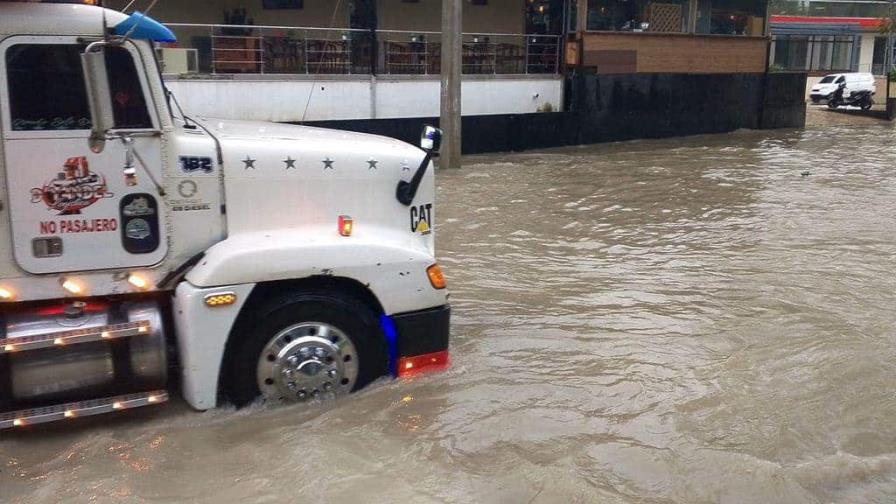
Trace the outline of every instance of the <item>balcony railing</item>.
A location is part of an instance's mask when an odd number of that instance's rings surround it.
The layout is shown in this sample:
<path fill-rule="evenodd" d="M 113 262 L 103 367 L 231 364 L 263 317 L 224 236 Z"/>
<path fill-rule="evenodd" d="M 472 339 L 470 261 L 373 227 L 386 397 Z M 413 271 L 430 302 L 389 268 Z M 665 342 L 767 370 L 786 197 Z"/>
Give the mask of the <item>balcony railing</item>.
<path fill-rule="evenodd" d="M 352 74 L 439 75 L 441 61 L 440 32 L 377 31 L 350 29 L 331 29 L 278 26 L 189 24 L 169 23 L 179 38 L 178 48 L 196 49 L 197 72 L 211 74 Z M 488 34 L 464 33 L 462 67 L 464 74 L 554 74 L 559 72 L 561 40 L 559 36 L 511 34 Z"/>

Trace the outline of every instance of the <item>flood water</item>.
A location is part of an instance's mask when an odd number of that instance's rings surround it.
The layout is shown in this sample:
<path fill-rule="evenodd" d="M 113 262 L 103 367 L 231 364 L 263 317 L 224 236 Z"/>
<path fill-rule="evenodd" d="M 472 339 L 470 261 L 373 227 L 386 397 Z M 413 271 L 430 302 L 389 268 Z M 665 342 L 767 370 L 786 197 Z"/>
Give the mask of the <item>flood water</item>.
<path fill-rule="evenodd" d="M 0 435 L 0 502 L 164 502 L 378 502 L 823 503 L 894 502 L 896 496 L 896 136 L 891 128 L 831 126 L 804 131 L 750 132 L 466 158 L 465 170 L 439 173 L 438 249 L 453 292 L 453 367 L 448 373 L 406 382 L 382 382 L 332 405 L 196 413 L 181 404 L 125 416 Z"/>

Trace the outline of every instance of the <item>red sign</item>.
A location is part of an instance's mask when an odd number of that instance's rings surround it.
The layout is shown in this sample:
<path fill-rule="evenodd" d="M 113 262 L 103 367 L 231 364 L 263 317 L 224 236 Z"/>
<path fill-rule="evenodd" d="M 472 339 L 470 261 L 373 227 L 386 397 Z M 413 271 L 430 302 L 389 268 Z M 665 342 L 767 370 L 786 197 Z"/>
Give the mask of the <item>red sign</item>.
<path fill-rule="evenodd" d="M 40 221 L 40 227 L 39 234 L 44 235 L 79 233 L 112 232 L 118 230 L 118 223 L 117 219 L 91 219 L 89 220 L 77 219 L 75 220 L 45 221 Z"/>

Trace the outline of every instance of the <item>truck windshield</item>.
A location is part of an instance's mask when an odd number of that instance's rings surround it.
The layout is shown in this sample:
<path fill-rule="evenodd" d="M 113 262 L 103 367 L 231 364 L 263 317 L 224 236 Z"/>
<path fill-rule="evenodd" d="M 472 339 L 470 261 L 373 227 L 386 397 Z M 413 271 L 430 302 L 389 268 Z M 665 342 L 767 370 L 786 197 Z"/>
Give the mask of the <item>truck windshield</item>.
<path fill-rule="evenodd" d="M 7 80 L 13 131 L 60 130 L 88 130 L 91 126 L 89 109 L 81 67 L 80 55 L 84 48 L 81 44 L 15 44 L 6 51 Z M 129 52 L 125 48 L 113 47 L 106 51 L 109 80 L 116 127 L 128 129 L 151 128 L 152 124 L 135 64 Z"/>

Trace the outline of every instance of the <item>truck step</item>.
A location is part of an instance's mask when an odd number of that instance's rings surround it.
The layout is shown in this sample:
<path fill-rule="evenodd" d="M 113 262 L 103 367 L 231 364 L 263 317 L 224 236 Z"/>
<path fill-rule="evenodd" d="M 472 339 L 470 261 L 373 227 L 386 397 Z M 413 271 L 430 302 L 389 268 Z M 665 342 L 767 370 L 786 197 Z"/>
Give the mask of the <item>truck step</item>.
<path fill-rule="evenodd" d="M 41 334 L 23 337 L 0 339 L 0 355 L 23 351 L 40 349 L 50 347 L 131 337 L 150 333 L 152 324 L 148 321 L 136 321 L 126 323 L 81 329 Z"/>
<path fill-rule="evenodd" d="M 154 391 L 106 398 L 89 400 L 0 414 L 0 430 L 13 428 L 97 415 L 157 404 L 168 401 L 169 397 L 167 391 Z"/>

